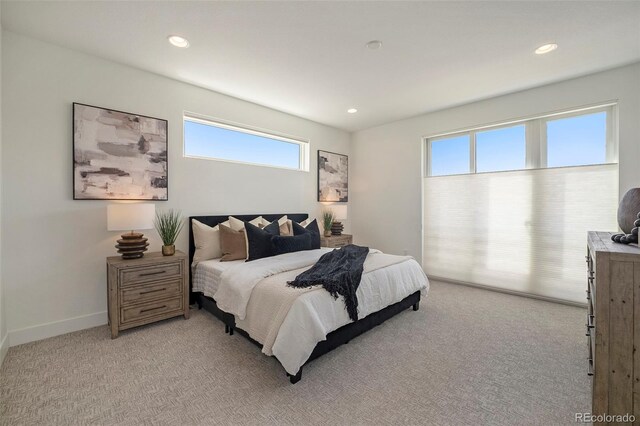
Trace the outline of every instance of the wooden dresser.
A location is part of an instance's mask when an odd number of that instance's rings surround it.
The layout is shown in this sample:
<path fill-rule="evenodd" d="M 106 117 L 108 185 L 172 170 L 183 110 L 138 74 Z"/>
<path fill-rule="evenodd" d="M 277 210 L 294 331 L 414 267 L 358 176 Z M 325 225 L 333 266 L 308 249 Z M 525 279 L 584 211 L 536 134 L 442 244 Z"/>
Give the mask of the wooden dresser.
<path fill-rule="evenodd" d="M 112 338 L 117 338 L 119 331 L 176 316 L 184 315 L 185 319 L 189 317 L 189 283 L 187 261 L 187 257 L 183 252 L 177 251 L 174 256 L 164 256 L 158 252 L 145 254 L 142 258 L 126 260 L 119 256 L 107 257 L 108 293 L 108 315 Z"/>
<path fill-rule="evenodd" d="M 617 415 L 632 414 L 640 422 L 640 350 L 636 350 L 640 342 L 640 248 L 636 245 L 623 245 L 612 242 L 608 232 L 588 232 L 587 262 L 588 268 L 587 290 L 588 310 L 586 324 L 586 333 L 588 341 L 588 373 L 592 378 L 592 415 Z"/>
<path fill-rule="evenodd" d="M 342 247 L 349 244 L 352 244 L 352 235 L 346 234 L 342 234 L 337 236 L 333 235 L 329 237 L 325 237 L 321 235 L 321 247 L 337 248 Z"/>

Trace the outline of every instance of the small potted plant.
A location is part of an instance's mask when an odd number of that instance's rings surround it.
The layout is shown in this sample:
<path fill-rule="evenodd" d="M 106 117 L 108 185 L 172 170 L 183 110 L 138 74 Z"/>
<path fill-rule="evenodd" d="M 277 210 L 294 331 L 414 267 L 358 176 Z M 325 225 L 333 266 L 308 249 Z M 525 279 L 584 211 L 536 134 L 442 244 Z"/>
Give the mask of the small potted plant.
<path fill-rule="evenodd" d="M 183 226 L 183 220 L 180 211 L 175 211 L 173 209 L 163 212 L 157 211 L 154 223 L 155 227 L 163 242 L 162 253 L 165 256 L 170 256 L 175 254 L 175 242 Z"/>
<path fill-rule="evenodd" d="M 326 237 L 330 237 L 331 235 L 331 227 L 333 223 L 334 219 L 334 215 L 332 211 L 330 210 L 324 210 L 322 214 L 323 221 L 324 235 Z"/>

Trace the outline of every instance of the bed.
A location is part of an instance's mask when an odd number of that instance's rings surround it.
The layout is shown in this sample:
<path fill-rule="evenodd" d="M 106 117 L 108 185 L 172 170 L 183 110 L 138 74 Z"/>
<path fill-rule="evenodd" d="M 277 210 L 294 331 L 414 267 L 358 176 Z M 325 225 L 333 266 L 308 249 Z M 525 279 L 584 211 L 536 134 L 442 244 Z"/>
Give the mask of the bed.
<path fill-rule="evenodd" d="M 191 303 L 196 303 L 222 321 L 226 332 L 232 335 L 237 332 L 259 346 L 265 354 L 274 356 L 281 362 L 292 384 L 298 382 L 302 376 L 302 367 L 307 363 L 345 343 L 406 309 L 418 310 L 421 294 L 428 291 L 428 281 L 421 267 L 410 257 L 386 255 L 376 250 L 370 250 L 358 290 L 359 318 L 355 323 L 348 318 L 341 298 L 335 300 L 320 286 L 304 289 L 294 289 L 283 284 L 314 264 L 320 256 L 333 249 L 321 249 L 292 253 L 246 262 L 241 260 L 222 262 L 218 259 L 205 260 L 190 268 Z M 212 227 L 227 220 L 229 215 L 219 216 L 193 216 L 189 218 L 189 261 L 193 263 L 195 248 L 192 219 Z M 269 221 L 277 220 L 285 214 L 266 214 L 262 215 L 232 215 L 244 222 L 260 216 Z M 286 214 L 289 219 L 300 222 L 308 218 L 308 214 Z"/>

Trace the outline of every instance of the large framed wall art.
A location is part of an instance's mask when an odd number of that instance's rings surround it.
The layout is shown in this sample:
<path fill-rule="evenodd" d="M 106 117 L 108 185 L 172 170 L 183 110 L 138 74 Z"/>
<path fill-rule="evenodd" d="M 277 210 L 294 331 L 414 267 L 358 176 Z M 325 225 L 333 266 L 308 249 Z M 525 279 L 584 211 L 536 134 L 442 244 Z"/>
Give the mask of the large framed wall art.
<path fill-rule="evenodd" d="M 318 202 L 348 202 L 348 156 L 330 152 L 318 150 Z"/>
<path fill-rule="evenodd" d="M 73 199 L 80 200 L 168 200 L 168 124 L 167 120 L 77 103 L 73 103 Z"/>

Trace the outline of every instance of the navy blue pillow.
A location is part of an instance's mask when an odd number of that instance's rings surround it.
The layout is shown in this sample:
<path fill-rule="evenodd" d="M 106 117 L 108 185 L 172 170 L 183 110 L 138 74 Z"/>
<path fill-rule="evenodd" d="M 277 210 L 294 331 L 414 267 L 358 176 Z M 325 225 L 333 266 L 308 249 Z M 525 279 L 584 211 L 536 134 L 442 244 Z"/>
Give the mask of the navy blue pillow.
<path fill-rule="evenodd" d="M 315 219 L 308 224 L 306 228 L 302 226 L 294 221 L 292 221 L 293 231 L 294 236 L 298 235 L 302 235 L 306 233 L 311 233 L 312 237 L 311 249 L 320 249 L 320 233 L 318 225 L 316 219 Z"/>
<path fill-rule="evenodd" d="M 307 250 L 312 250 L 312 240 L 313 238 L 311 233 L 305 233 L 297 236 L 272 236 L 271 240 L 274 252 L 275 255 Z"/>
<path fill-rule="evenodd" d="M 276 235 L 279 235 L 279 225 L 277 220 L 262 228 L 262 229 L 248 222 L 245 222 L 245 230 L 247 241 L 248 256 L 246 261 L 250 261 L 275 255 L 271 242 L 271 238 Z"/>

